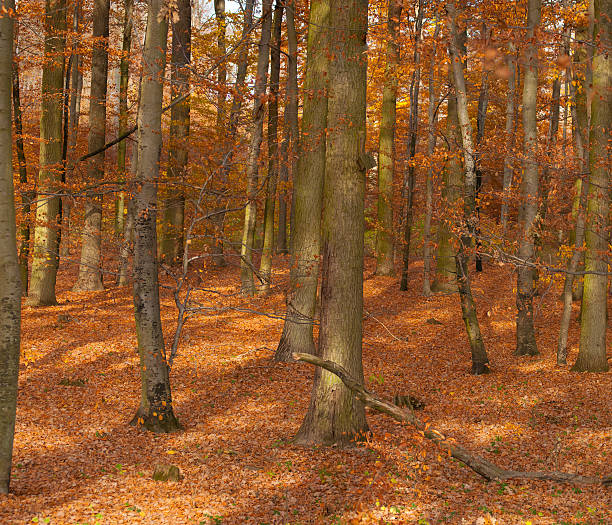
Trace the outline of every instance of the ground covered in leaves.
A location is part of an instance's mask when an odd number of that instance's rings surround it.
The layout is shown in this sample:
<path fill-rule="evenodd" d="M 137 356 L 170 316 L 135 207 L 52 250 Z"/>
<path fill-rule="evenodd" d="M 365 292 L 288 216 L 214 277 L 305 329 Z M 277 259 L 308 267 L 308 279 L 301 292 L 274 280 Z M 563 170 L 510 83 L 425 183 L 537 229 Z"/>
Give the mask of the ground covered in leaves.
<path fill-rule="evenodd" d="M 238 297 L 238 271 L 232 266 L 222 271 L 206 271 L 204 285 L 220 294 L 200 297 L 205 305 L 224 308 L 190 319 L 172 373 L 175 411 L 185 430 L 171 435 L 155 435 L 127 426 L 138 404 L 139 378 L 130 289 L 109 287 L 105 292 L 80 294 L 68 292 L 75 276 L 65 270 L 60 277 L 59 306 L 40 309 L 24 308 L 22 356 L 12 495 L 0 498 L 0 523 L 104 524 L 331 523 L 518 523 L 523 524 L 612 523 L 612 490 L 601 487 L 579 487 L 550 482 L 487 483 L 412 430 L 376 413 L 368 413 L 371 440 L 351 450 L 298 448 L 290 443 L 307 409 L 313 372 L 311 365 L 276 364 L 270 359 L 282 329 L 284 301 L 282 285 L 269 296 L 246 300 Z M 554 365 L 560 306 L 558 289 L 552 286 L 536 299 L 536 321 L 541 357 L 514 358 L 514 275 L 511 268 L 486 266 L 485 273 L 475 276 L 473 288 L 493 373 L 479 377 L 469 375 L 469 353 L 457 295 L 422 297 L 420 266 L 411 267 L 411 292 L 399 292 L 397 279 L 374 277 L 371 260 L 365 273 L 364 364 L 366 387 L 383 397 L 412 394 L 426 403 L 420 416 L 473 451 L 509 469 L 560 470 L 598 476 L 612 474 L 612 374 L 577 375 Z M 177 465 L 185 478 L 177 482 L 153 481 L 152 472 L 158 462 Z M 162 313 L 168 342 L 176 325 L 176 311 L 169 291 L 164 291 Z M 570 363 L 577 357 L 577 306 L 570 339 Z M 276 275 L 279 282 L 287 278 L 286 261 L 278 260 L 286 269 Z"/>

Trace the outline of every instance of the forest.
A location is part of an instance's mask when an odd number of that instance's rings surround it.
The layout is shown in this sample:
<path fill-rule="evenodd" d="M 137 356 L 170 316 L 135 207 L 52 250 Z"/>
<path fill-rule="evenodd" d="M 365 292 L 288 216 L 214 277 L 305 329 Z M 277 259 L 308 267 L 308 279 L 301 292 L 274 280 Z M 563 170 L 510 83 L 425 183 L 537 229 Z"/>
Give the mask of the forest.
<path fill-rule="evenodd" d="M 260 0 L 0 0 L 0 524 L 420 524 L 612 524 L 612 350 L 608 311 L 612 298 L 611 156 L 612 148 L 612 0 Z"/>

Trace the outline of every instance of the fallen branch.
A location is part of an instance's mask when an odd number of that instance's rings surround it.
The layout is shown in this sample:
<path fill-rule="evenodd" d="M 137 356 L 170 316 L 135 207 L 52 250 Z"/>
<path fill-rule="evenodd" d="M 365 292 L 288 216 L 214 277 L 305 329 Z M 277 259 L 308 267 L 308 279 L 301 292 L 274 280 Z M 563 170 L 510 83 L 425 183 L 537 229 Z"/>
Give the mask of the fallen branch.
<path fill-rule="evenodd" d="M 509 470 L 504 469 L 454 443 L 440 432 L 421 422 L 412 412 L 399 407 L 392 403 L 380 399 L 365 389 L 363 385 L 353 378 L 344 368 L 337 364 L 307 353 L 293 353 L 294 359 L 319 366 L 338 376 L 343 382 L 364 405 L 386 414 L 401 422 L 410 424 L 417 428 L 423 436 L 433 441 L 452 456 L 489 481 L 498 481 L 514 479 L 547 480 L 580 484 L 601 484 L 612 487 L 612 476 L 600 478 L 553 471 L 542 471 L 528 472 Z"/>

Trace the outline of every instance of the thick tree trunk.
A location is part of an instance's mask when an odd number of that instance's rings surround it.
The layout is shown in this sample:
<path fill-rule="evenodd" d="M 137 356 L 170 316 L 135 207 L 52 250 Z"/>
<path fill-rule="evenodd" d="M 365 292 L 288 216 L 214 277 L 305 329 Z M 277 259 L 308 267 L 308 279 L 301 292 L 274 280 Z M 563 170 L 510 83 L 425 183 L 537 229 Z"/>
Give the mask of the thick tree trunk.
<path fill-rule="evenodd" d="M 413 221 L 414 190 L 416 179 L 416 171 L 414 161 L 418 136 L 419 100 L 419 95 L 421 79 L 420 58 L 420 44 L 423 15 L 423 6 L 421 0 L 419 0 L 417 18 L 415 23 L 414 72 L 410 89 L 410 103 L 409 134 L 407 151 L 408 161 L 408 170 L 404 180 L 404 188 L 403 195 L 405 203 L 403 246 L 402 253 L 402 269 L 400 283 L 400 290 L 405 291 L 408 285 L 408 270 L 410 255 L 411 236 Z"/>
<path fill-rule="evenodd" d="M 250 141 L 247 165 L 247 202 L 245 210 L 241 251 L 241 288 L 243 293 L 247 295 L 253 295 L 255 291 L 254 271 L 252 254 L 254 242 L 257 207 L 258 173 L 260 148 L 263 137 L 263 125 L 265 113 L 265 97 L 270 50 L 270 42 L 272 19 L 272 0 L 264 0 L 262 8 L 262 23 L 255 84 L 253 114 L 250 133 Z"/>
<path fill-rule="evenodd" d="M 278 100 L 280 69 L 280 55 L 283 8 L 282 0 L 277 0 L 275 5 L 273 25 L 273 39 L 271 47 L 270 92 L 268 111 L 268 169 L 264 213 L 262 254 L 260 264 L 260 277 L 262 281 L 261 292 L 266 293 L 270 291 L 271 280 L 272 258 L 274 250 L 274 227 L 276 196 L 279 172 L 278 135 Z"/>
<path fill-rule="evenodd" d="M 362 350 L 364 220 L 365 174 L 373 162 L 365 153 L 366 129 L 366 86 L 367 74 L 366 43 L 368 2 L 361 0 L 348 0 L 340 5 L 333 3 L 330 10 L 329 25 L 333 30 L 330 40 L 328 132 L 326 150 L 326 172 L 322 226 L 322 299 L 319 349 L 321 358 L 339 363 L 358 381 L 363 383 Z M 295 439 L 300 444 L 347 445 L 363 437 L 368 430 L 363 403 L 355 399 L 350 390 L 333 374 L 319 368 L 316 371 L 309 410 Z"/>
<path fill-rule="evenodd" d="M 528 0 L 527 24 L 528 28 L 527 39 L 529 43 L 525 53 L 525 69 L 522 101 L 523 105 L 522 112 L 524 140 L 523 145 L 523 174 L 521 184 L 521 204 L 519 210 L 519 244 L 518 255 L 521 261 L 517 270 L 517 294 L 516 299 L 517 311 L 516 334 L 517 345 L 514 355 L 538 355 L 533 318 L 533 300 L 536 290 L 535 282 L 536 272 L 532 265 L 535 259 L 535 250 L 536 220 L 538 204 L 539 180 L 539 173 L 537 157 L 537 98 L 538 76 L 538 40 L 537 33 L 541 15 L 541 0 Z"/>
<path fill-rule="evenodd" d="M 119 127 L 118 132 L 120 136 L 127 131 L 129 122 L 128 98 L 129 76 L 129 72 L 133 25 L 133 16 L 134 0 L 124 0 L 124 15 L 122 49 L 120 67 L 119 98 Z M 126 165 L 127 145 L 127 141 L 121 141 L 117 147 L 117 155 L 118 171 L 121 188 L 116 198 L 115 215 L 115 232 L 118 237 L 123 234 L 126 220 L 126 193 L 124 188 L 126 175 Z"/>
<path fill-rule="evenodd" d="M 138 119 L 138 155 L 137 190 L 134 197 L 135 231 L 134 265 L 133 276 L 133 294 L 142 387 L 140 405 L 131 423 L 155 432 L 172 432 L 180 427 L 173 413 L 169 369 L 166 358 L 160 313 L 156 232 L 157 188 L 159 181 L 159 165 L 162 142 L 161 120 L 163 97 L 163 83 L 168 25 L 167 20 L 160 12 L 163 0 L 149 0 L 147 26 L 143 56 L 143 74 Z"/>
<path fill-rule="evenodd" d="M 301 137 L 296 170 L 293 184 L 291 246 L 290 285 L 287 297 L 286 317 L 281 337 L 275 355 L 275 361 L 291 361 L 293 352 L 315 353 L 313 332 L 319 269 L 321 219 L 323 196 L 323 184 L 326 166 L 326 136 L 328 101 L 327 94 L 329 76 L 326 74 L 328 70 L 329 22 L 330 0 L 312 0 L 310 4 L 310 16 L 309 21 Z"/>
<path fill-rule="evenodd" d="M 188 161 L 188 146 L 190 123 L 190 99 L 187 95 L 182 101 L 171 108 L 169 149 L 168 160 L 169 168 L 168 172 L 169 184 L 165 192 L 167 196 L 162 205 L 163 215 L 161 227 L 160 258 L 168 264 L 175 263 L 182 259 L 184 239 L 185 191 L 185 179 Z M 172 99 L 189 94 L 191 51 L 191 0 L 179 0 L 178 5 L 178 19 L 173 22 L 171 71 L 172 81 L 171 85 Z"/>
<path fill-rule="evenodd" d="M 40 137 L 41 138 L 36 213 L 36 221 L 31 276 L 28 294 L 28 304 L 32 306 L 43 306 L 56 304 L 55 288 L 57 271 L 56 262 L 59 248 L 58 237 L 60 206 L 60 199 L 57 195 L 60 190 L 62 161 L 62 133 L 64 62 L 66 19 L 66 0 L 46 0 L 44 25 L 45 37 L 45 58 L 43 66 L 42 81 Z"/>
<path fill-rule="evenodd" d="M 19 249 L 19 263 L 23 295 L 27 295 L 28 285 L 28 261 L 30 249 L 31 225 L 31 203 L 35 196 L 35 193 L 27 189 L 28 180 L 27 175 L 27 166 L 24 147 L 21 104 L 20 97 L 20 91 L 19 70 L 17 54 L 18 44 L 18 25 L 14 21 L 14 55 L 12 63 L 12 90 L 13 116 L 15 127 L 15 142 L 19 172 L 19 180 L 21 187 L 20 195 L 21 201 L 21 222 L 18 235 Z"/>
<path fill-rule="evenodd" d="M 229 128 L 226 141 L 227 145 L 223 159 L 220 181 L 228 181 L 233 159 L 237 132 L 243 100 L 249 53 L 250 35 L 253 28 L 253 12 L 255 0 L 245 0 L 243 29 L 241 38 L 243 44 L 238 58 L 233 100 L 229 118 Z M 217 213 L 212 220 L 214 230 L 212 252 L 212 259 L 214 264 L 219 267 L 225 266 L 224 247 L 224 229 L 225 213 Z M 226 205 L 220 202 L 217 211 L 225 210 Z"/>
<path fill-rule="evenodd" d="M 590 127 L 590 180 L 588 196 L 584 287 L 582 303 L 580 342 L 578 358 L 572 371 L 605 372 L 609 369 L 606 356 L 608 263 L 608 255 L 610 188 L 610 158 L 608 148 L 611 129 L 611 116 L 612 60 L 609 55 L 612 40 L 610 28 L 610 19 L 612 15 L 612 0 L 595 0 L 595 29 L 593 40 L 597 46 L 593 59 L 593 86 Z"/>
<path fill-rule="evenodd" d="M 376 275 L 393 275 L 394 271 L 393 212 L 393 182 L 395 170 L 395 143 L 396 109 L 398 82 L 397 75 L 399 52 L 397 41 L 399 26 L 403 5 L 400 0 L 390 0 L 388 8 L 386 63 L 380 122 L 378 165 L 378 193 L 377 208 L 378 228 L 376 242 L 377 265 L 376 266 Z"/>
<path fill-rule="evenodd" d="M 516 65 L 515 46 L 511 41 L 508 45 L 508 53 L 506 57 L 506 62 L 508 69 L 508 83 L 506 103 L 505 138 L 505 153 L 503 177 L 502 188 L 502 201 L 500 217 L 500 221 L 503 234 L 507 231 L 509 193 L 512 185 L 514 169 L 513 164 L 515 137 L 516 92 Z"/>
<path fill-rule="evenodd" d="M 16 245 L 16 225 L 12 161 L 11 74 L 5 74 L 11 71 L 13 62 L 13 21 L 15 5 L 13 0 L 2 0 L 0 4 L 2 11 L 0 18 L 0 70 L 5 72 L 0 81 L 0 284 L 0 371 L 0 493 L 5 494 L 9 492 L 16 410 L 20 349 L 21 299 L 22 289 Z"/>
<path fill-rule="evenodd" d="M 424 240 L 423 255 L 424 265 L 423 294 L 427 296 L 431 295 L 431 254 L 432 250 L 431 241 L 431 224 L 433 212 L 433 180 L 434 172 L 432 160 L 436 144 L 436 136 L 437 114 L 436 108 L 437 100 L 437 96 L 435 88 L 436 44 L 438 39 L 440 30 L 440 25 L 436 18 L 436 28 L 433 37 L 433 46 L 429 70 L 428 101 L 428 131 L 427 152 L 428 158 L 430 163 L 426 173 L 426 207 L 424 223 Z"/>
<path fill-rule="evenodd" d="M 93 15 L 93 32 L 94 46 L 92 54 L 92 64 L 89 119 L 89 131 L 88 148 L 90 152 L 105 145 L 106 125 L 106 105 L 108 70 L 108 48 L 110 0 L 95 0 Z M 74 291 L 94 291 L 103 289 L 101 267 L 102 195 L 94 190 L 86 200 L 81 254 L 78 279 L 73 288 Z M 95 183 L 103 179 L 105 155 L 103 151 L 88 161 L 87 175 L 89 183 Z"/>
<path fill-rule="evenodd" d="M 295 178 L 297 167 L 297 155 L 299 139 L 298 114 L 298 85 L 297 62 L 297 38 L 295 26 L 295 5 L 293 0 L 287 0 L 286 5 L 286 20 L 288 47 L 288 71 L 286 91 L 286 99 L 284 117 L 284 135 L 281 147 L 281 158 L 280 177 L 281 187 L 279 193 L 279 209 L 277 247 L 279 253 L 288 253 L 287 218 L 287 210 L 290 203 L 288 196 L 289 177 Z"/>
<path fill-rule="evenodd" d="M 464 222 L 455 259 L 456 263 L 457 281 L 460 296 L 462 311 L 471 350 L 473 374 L 480 374 L 488 372 L 487 363 L 489 362 L 481 335 L 475 306 L 472 295 L 468 271 L 468 257 L 466 253 L 474 239 L 474 235 L 477 230 L 476 201 L 476 192 L 477 184 L 471 122 L 469 118 L 463 61 L 461 56 L 462 38 L 457 28 L 457 15 L 454 2 L 450 2 L 447 6 L 449 26 L 451 37 L 450 47 L 453 76 L 457 99 L 457 114 L 459 123 L 464 160 Z"/>

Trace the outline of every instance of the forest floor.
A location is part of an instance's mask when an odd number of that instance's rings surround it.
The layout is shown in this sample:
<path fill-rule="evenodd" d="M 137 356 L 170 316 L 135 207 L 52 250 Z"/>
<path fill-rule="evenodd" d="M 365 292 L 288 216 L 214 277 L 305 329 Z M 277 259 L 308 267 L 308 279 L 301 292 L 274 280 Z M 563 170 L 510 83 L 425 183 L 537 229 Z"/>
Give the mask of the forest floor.
<path fill-rule="evenodd" d="M 440 523 L 519 524 L 612 523 L 612 491 L 601 486 L 575 486 L 545 481 L 487 482 L 408 428 L 379 413 L 368 412 L 371 440 L 353 449 L 301 448 L 291 443 L 308 406 L 313 368 L 306 364 L 276 364 L 270 359 L 282 329 L 282 320 L 239 309 L 278 315 L 284 314 L 284 295 L 280 288 L 270 295 L 247 300 L 236 295 L 239 279 L 236 267 L 206 272 L 204 285 L 223 294 L 208 305 L 226 307 L 190 320 L 172 374 L 174 408 L 185 430 L 171 435 L 154 435 L 127 425 L 138 404 L 140 383 L 130 288 L 111 287 L 100 293 L 71 293 L 74 270 L 60 272 L 57 307 L 23 310 L 23 339 L 12 495 L 0 498 L 0 523 L 103 524 L 135 523 L 156 524 Z M 510 267 L 485 266 L 485 272 L 474 276 L 473 287 L 492 370 L 488 376 L 471 377 L 469 351 L 457 295 L 422 297 L 420 264 L 411 266 L 411 291 L 399 292 L 397 278 L 374 277 L 371 259 L 365 272 L 364 363 L 366 387 L 388 400 L 398 393 L 415 395 L 427 404 L 419 416 L 473 451 L 507 468 L 529 470 L 560 470 L 598 476 L 612 474 L 612 374 L 576 374 L 554 365 L 560 311 L 559 290 L 553 287 L 536 299 L 536 320 L 540 357 L 514 357 L 515 276 Z M 185 477 L 181 482 L 157 482 L 150 479 L 156 463 L 176 463 Z M 162 313 L 168 342 L 177 320 L 171 293 L 164 291 Z M 570 338 L 569 362 L 577 357 L 577 305 Z M 287 260 L 279 258 L 276 279 L 287 279 Z"/>

